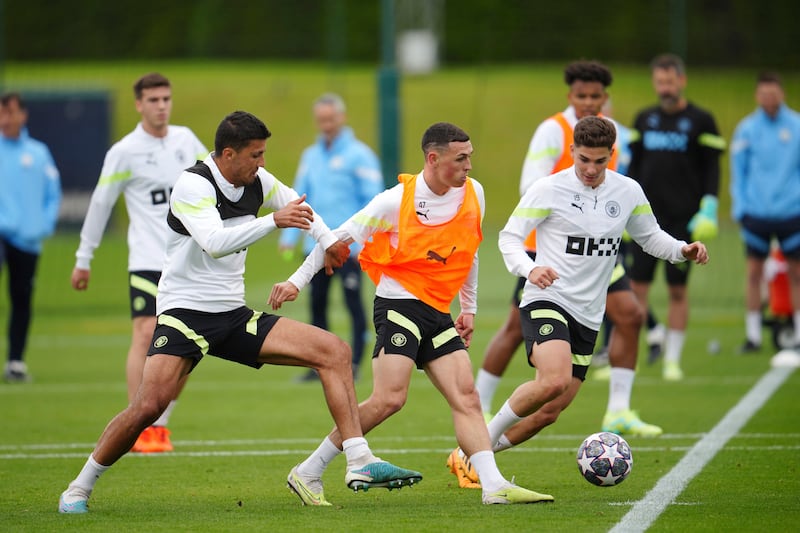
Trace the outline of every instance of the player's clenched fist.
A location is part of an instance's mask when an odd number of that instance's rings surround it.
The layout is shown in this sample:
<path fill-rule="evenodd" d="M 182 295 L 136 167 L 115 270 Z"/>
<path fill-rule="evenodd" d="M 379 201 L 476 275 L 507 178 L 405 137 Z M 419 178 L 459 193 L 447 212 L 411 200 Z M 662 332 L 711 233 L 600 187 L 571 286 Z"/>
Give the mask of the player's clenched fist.
<path fill-rule="evenodd" d="M 278 310 L 285 301 L 295 301 L 300 290 L 289 281 L 285 281 L 274 285 L 271 291 L 268 301 L 268 305 L 270 305 L 273 310 Z"/>
<path fill-rule="evenodd" d="M 554 269 L 546 266 L 536 267 L 528 274 L 528 281 L 541 289 L 544 289 L 552 285 L 555 280 L 560 278 Z"/>
<path fill-rule="evenodd" d="M 336 242 L 326 249 L 324 264 L 326 275 L 333 275 L 333 268 L 340 268 L 347 260 L 350 254 L 349 245 L 340 240 Z"/>

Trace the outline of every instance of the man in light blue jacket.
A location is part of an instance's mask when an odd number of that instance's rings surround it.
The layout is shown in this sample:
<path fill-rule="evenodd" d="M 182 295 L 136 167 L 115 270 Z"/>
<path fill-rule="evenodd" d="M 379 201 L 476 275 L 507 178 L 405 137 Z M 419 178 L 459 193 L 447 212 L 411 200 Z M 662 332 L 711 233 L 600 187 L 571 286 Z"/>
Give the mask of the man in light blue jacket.
<path fill-rule="evenodd" d="M 316 142 L 303 151 L 293 187 L 300 195 L 304 194 L 329 227 L 337 227 L 366 205 L 374 196 L 385 189 L 377 157 L 368 146 L 356 138 L 351 128 L 346 125 L 345 103 L 338 95 L 328 93 L 321 96 L 313 103 L 313 116 L 319 135 Z M 336 273 L 340 277 L 346 305 L 351 317 L 352 329 L 351 347 L 354 378 L 358 377 L 360 363 L 365 346 L 367 323 L 361 296 L 361 271 L 357 258 L 360 248 L 351 244 L 351 256 Z M 321 271 L 311 280 L 311 323 L 319 328 L 328 329 L 327 310 L 331 278 Z M 291 259 L 300 234 L 300 230 L 288 229 L 282 231 L 279 246 L 284 258 Z M 303 243 L 304 255 L 310 253 L 316 243 L 306 237 Z M 312 370 L 300 378 L 301 382 L 317 380 L 317 374 Z"/>
<path fill-rule="evenodd" d="M 0 196 L 0 269 L 7 265 L 11 307 L 8 329 L 8 360 L 4 372 L 4 380 L 11 382 L 29 381 L 27 366 L 23 359 L 31 317 L 31 306 L 35 272 L 44 239 L 53 233 L 57 220 L 61 195 L 59 174 L 48 148 L 41 142 L 30 137 L 25 126 L 28 117 L 26 105 L 18 93 L 8 93 L 0 96 L 0 188 L 3 192 Z"/>
<path fill-rule="evenodd" d="M 795 347 L 800 348 L 800 115 L 784 103 L 784 93 L 780 77 L 774 73 L 762 73 L 757 80 L 755 98 L 759 107 L 739 123 L 734 133 L 731 154 L 731 189 L 733 218 L 740 223 L 747 256 L 746 321 L 746 340 L 740 351 L 744 353 L 760 351 L 762 338 L 761 301 L 761 287 L 765 261 L 770 251 L 771 240 L 775 238 L 787 260 L 793 315 Z"/>

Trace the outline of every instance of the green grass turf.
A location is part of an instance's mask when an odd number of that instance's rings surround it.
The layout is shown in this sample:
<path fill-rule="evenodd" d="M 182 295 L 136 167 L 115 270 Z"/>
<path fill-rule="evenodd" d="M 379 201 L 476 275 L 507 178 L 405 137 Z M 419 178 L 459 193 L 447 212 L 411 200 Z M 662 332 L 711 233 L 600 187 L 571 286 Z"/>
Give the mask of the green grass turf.
<path fill-rule="evenodd" d="M 330 509 L 302 508 L 284 484 L 288 470 L 314 448 L 331 424 L 318 386 L 291 383 L 300 370 L 273 366 L 255 371 L 209 357 L 194 372 L 170 423 L 177 450 L 172 456 L 126 456 L 99 481 L 87 516 L 61 516 L 56 513 L 57 495 L 76 474 L 107 420 L 125 406 L 124 361 L 128 338 L 124 238 L 112 230 L 97 255 L 91 289 L 78 295 L 67 286 L 78 235 L 63 233 L 49 241 L 42 255 L 28 359 L 34 382 L 28 385 L 0 385 L 0 468 L 4 490 L 0 499 L 0 529 L 11 531 L 109 531 L 373 530 L 388 527 L 401 531 L 438 531 L 455 527 L 504 530 L 600 531 L 609 529 L 751 388 L 768 367 L 768 355 L 745 357 L 733 354 L 741 336 L 739 301 L 732 291 L 742 273 L 734 234 L 726 233 L 712 246 L 713 262 L 693 276 L 694 313 L 684 358 L 687 380 L 673 385 L 661 381 L 658 366 L 640 365 L 632 401 L 646 420 L 662 425 L 667 433 L 659 439 L 629 438 L 635 457 L 633 474 L 618 488 L 597 488 L 580 479 L 573 454 L 584 436 L 598 430 L 607 397 L 607 383 L 589 379 L 575 401 L 558 422 L 518 450 L 497 455 L 501 470 L 520 484 L 556 495 L 555 505 L 490 508 L 479 505 L 479 492 L 459 490 L 443 462 L 455 443 L 447 405 L 422 374 L 414 374 L 406 407 L 368 436 L 374 450 L 385 458 L 422 471 L 426 478 L 419 486 L 392 492 L 377 490 L 355 496 L 342 485 L 344 462 L 338 458 L 325 476 L 327 498 L 336 505 Z M 653 530 L 687 530 L 790 531 L 798 519 L 798 412 L 794 392 L 800 384 L 800 375 L 795 374 L 698 476 L 656 522 Z M 495 245 L 496 228 L 488 228 L 482 256 L 480 311 L 471 356 L 476 367 L 491 335 L 505 316 L 512 278 L 504 272 Z M 250 305 L 261 307 L 273 282 L 288 275 L 293 265 L 274 259 L 275 236 L 249 249 L 248 297 Z M 532 373 L 518 354 L 499 388 L 496 405 Z M 347 338 L 347 320 L 336 291 L 332 328 Z M 306 294 L 285 308 L 285 315 L 302 320 L 307 316 Z M 367 366 L 356 391 L 361 399 L 372 389 Z M 705 352 L 706 341 L 719 338 L 723 351 L 714 357 Z M 655 309 L 663 311 L 663 286 L 654 288 Z M 8 318 L 5 294 L 0 301 L 0 321 Z"/>
<path fill-rule="evenodd" d="M 722 233 L 710 246 L 712 263 L 694 271 L 691 283 L 692 315 L 684 358 L 685 382 L 664 384 L 658 366 L 640 365 L 632 402 L 646 420 L 663 426 L 667 434 L 657 439 L 629 439 L 636 459 L 632 476 L 617 488 L 597 488 L 580 479 L 573 456 L 583 437 L 598 430 L 607 400 L 607 384 L 591 379 L 558 422 L 518 450 L 497 455 L 501 470 L 525 486 L 556 495 L 553 505 L 484 508 L 477 492 L 458 490 L 443 463 L 455 444 L 448 407 L 423 374 L 414 374 L 407 406 L 368 436 L 375 451 L 387 459 L 422 471 L 426 479 L 417 488 L 352 495 L 342 484 L 344 461 L 338 458 L 325 477 L 327 496 L 335 508 L 304 509 L 284 486 L 287 471 L 313 449 L 331 425 L 319 386 L 291 383 L 300 370 L 268 366 L 258 372 L 212 358 L 203 361 L 190 380 L 171 422 L 177 453 L 158 457 L 126 456 L 99 481 L 88 516 L 60 516 L 55 512 L 58 495 L 79 470 L 106 422 L 125 405 L 124 361 L 129 335 L 124 231 L 111 229 L 95 257 L 90 291 L 78 294 L 68 287 L 78 235 L 64 231 L 48 242 L 41 258 L 28 358 L 33 384 L 0 386 L 0 530 L 9 531 L 241 531 L 256 530 L 437 531 L 459 528 L 484 530 L 608 531 L 704 434 L 711 430 L 768 369 L 770 350 L 752 358 L 734 355 L 743 337 L 743 262 L 736 232 L 721 211 Z M 560 64 L 451 70 L 403 82 L 404 167 L 414 171 L 421 163 L 415 146 L 422 130 L 435 120 L 452 120 L 472 132 L 476 147 L 474 175 L 486 185 L 488 212 L 481 258 L 479 313 L 471 357 L 476 368 L 492 334 L 505 318 L 513 280 L 504 270 L 496 245 L 496 233 L 517 200 L 518 170 L 533 128 L 543 118 L 565 106 Z M 171 77 L 176 88 L 174 122 L 191 126 L 208 145 L 219 118 L 234 108 L 246 108 L 263 117 L 276 134 L 268 146 L 268 166 L 279 176 L 292 176 L 300 150 L 314 134 L 307 109 L 311 100 L 326 89 L 337 89 L 349 99 L 351 120 L 364 138 L 374 144 L 374 72 L 362 67 L 335 73 L 314 65 L 130 63 L 65 65 L 9 65 L 6 84 L 86 87 L 90 82 L 110 87 L 115 100 L 115 138 L 130 130 L 135 120 L 129 86 L 140 73 L 158 68 Z M 796 372 L 677 498 L 652 527 L 657 531 L 792 531 L 800 519 L 797 442 L 800 417 L 795 395 L 800 379 Z M 690 95 L 713 109 L 725 133 L 752 107 L 750 72 L 691 72 Z M 250 248 L 247 287 L 248 304 L 262 309 L 272 283 L 288 276 L 294 265 L 275 258 L 276 236 Z M 615 65 L 614 99 L 617 117 L 629 123 L 636 109 L 653 101 L 645 69 Z M 495 408 L 532 372 L 518 354 L 499 388 Z M 335 286 L 332 330 L 347 339 L 347 318 Z M 308 300 L 302 299 L 285 307 L 284 315 L 305 321 Z M 652 288 L 655 311 L 664 318 L 666 296 L 661 281 Z M 371 389 L 368 366 L 356 390 L 363 399 Z M 6 290 L 0 291 L 0 323 L 8 319 Z M 719 339 L 722 352 L 712 357 L 705 349 L 709 340 Z M 787 86 L 797 88 L 797 78 L 789 77 Z"/>

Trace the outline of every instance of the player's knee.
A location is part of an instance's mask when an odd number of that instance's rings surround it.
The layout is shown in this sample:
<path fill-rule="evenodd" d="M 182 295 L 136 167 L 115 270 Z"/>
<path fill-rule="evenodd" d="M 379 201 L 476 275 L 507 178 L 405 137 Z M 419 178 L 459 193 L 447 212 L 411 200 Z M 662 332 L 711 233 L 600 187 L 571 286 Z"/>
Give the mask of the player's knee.
<path fill-rule="evenodd" d="M 407 395 L 405 391 L 389 391 L 377 396 L 373 395 L 373 405 L 377 408 L 383 419 L 387 418 L 395 413 L 399 412 L 404 406 L 407 399 Z"/>
<path fill-rule="evenodd" d="M 561 410 L 559 409 L 548 408 L 546 406 L 541 409 L 535 415 L 538 423 L 537 425 L 539 429 L 543 428 L 552 424 L 556 422 L 560 414 Z"/>
<path fill-rule="evenodd" d="M 328 366 L 339 368 L 350 368 L 351 364 L 351 350 L 349 345 L 345 341 L 334 335 L 330 335 L 324 344 L 324 349 L 323 360 Z"/>
<path fill-rule="evenodd" d="M 632 302 L 624 307 L 618 315 L 614 317 L 614 326 L 638 331 L 644 323 L 646 315 L 642 307 L 635 302 Z"/>
<path fill-rule="evenodd" d="M 144 427 L 151 425 L 164 411 L 168 405 L 169 401 L 166 397 L 162 398 L 144 398 L 138 397 L 131 406 L 137 420 Z"/>
<path fill-rule="evenodd" d="M 559 376 L 552 376 L 546 379 L 542 380 L 540 384 L 541 388 L 541 393 L 544 401 L 551 401 L 565 393 L 571 382 L 571 376 L 567 375 L 562 376 L 558 375 Z"/>

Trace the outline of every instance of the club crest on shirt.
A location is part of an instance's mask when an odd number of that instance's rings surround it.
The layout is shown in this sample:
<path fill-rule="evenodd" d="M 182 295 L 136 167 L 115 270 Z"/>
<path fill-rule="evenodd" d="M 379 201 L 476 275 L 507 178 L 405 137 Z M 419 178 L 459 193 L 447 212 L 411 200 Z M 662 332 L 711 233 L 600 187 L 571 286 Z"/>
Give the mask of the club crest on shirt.
<path fill-rule="evenodd" d="M 613 200 L 606 202 L 605 211 L 608 216 L 612 218 L 616 218 L 620 215 L 621 209 L 619 203 Z"/>

